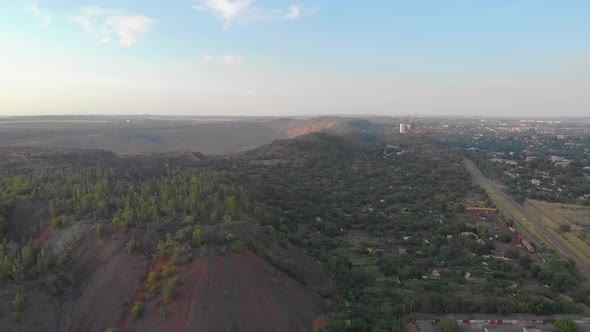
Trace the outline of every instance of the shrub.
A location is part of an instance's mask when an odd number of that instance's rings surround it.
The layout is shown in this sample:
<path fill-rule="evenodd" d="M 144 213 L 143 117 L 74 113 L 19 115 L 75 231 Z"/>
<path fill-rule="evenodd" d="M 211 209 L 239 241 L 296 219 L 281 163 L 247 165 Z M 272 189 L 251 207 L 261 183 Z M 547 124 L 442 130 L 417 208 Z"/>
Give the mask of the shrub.
<path fill-rule="evenodd" d="M 62 284 L 60 280 L 54 275 L 48 275 L 45 281 L 45 289 L 50 296 L 54 297 L 58 296 L 61 292 Z"/>
<path fill-rule="evenodd" d="M 65 222 L 65 216 L 61 215 L 63 216 L 59 216 L 52 219 L 52 225 L 55 229 L 59 229 L 62 228 Z"/>
<path fill-rule="evenodd" d="M 114 217 L 113 219 L 113 223 L 118 229 L 122 230 L 126 230 L 127 226 L 127 222 L 124 220 L 118 217 Z"/>
<path fill-rule="evenodd" d="M 578 328 L 576 324 L 572 319 L 568 318 L 557 319 L 553 324 L 554 326 L 558 332 L 577 332 Z"/>
<path fill-rule="evenodd" d="M 188 215 L 184 217 L 184 223 L 185 223 L 189 224 L 194 223 L 195 218 L 192 216 Z"/>
<path fill-rule="evenodd" d="M 235 236 L 231 233 L 228 233 L 226 236 L 226 240 L 229 244 L 230 243 L 233 241 L 234 237 Z"/>
<path fill-rule="evenodd" d="M 167 284 L 165 288 L 164 289 L 164 297 L 166 302 L 173 300 L 177 295 L 175 288 L 178 284 L 180 280 L 176 277 L 172 277 L 174 278 L 169 279 Z"/>
<path fill-rule="evenodd" d="M 113 327 L 110 327 L 106 329 L 105 332 L 117 332 L 117 329 Z"/>
<path fill-rule="evenodd" d="M 157 287 L 158 280 L 158 276 L 155 272 L 151 271 L 148 275 L 148 291 L 151 293 L 155 291 Z"/>
<path fill-rule="evenodd" d="M 244 249 L 244 242 L 240 240 L 237 240 L 232 243 L 231 247 L 234 252 L 242 252 Z"/>
<path fill-rule="evenodd" d="M 141 317 L 143 313 L 143 308 L 141 304 L 139 303 L 137 303 L 132 307 L 131 312 L 131 316 L 133 319 L 137 319 Z"/>
<path fill-rule="evenodd" d="M 97 225 L 97 234 L 99 239 L 103 238 L 105 234 L 105 225 L 101 223 Z"/>
<path fill-rule="evenodd" d="M 504 243 L 510 243 L 512 240 L 512 236 L 507 234 L 502 234 L 501 236 L 500 234 L 499 240 Z"/>
<path fill-rule="evenodd" d="M 176 277 L 171 278 L 168 282 L 168 284 L 172 286 L 172 287 L 176 287 L 179 284 L 180 280 Z"/>
<path fill-rule="evenodd" d="M 164 289 L 164 297 L 166 302 L 168 302 L 172 300 L 176 297 L 176 293 L 175 288 L 171 285 L 169 284 L 168 283 Z"/>
<path fill-rule="evenodd" d="M 19 293 L 17 293 L 14 300 L 12 302 L 12 307 L 13 311 L 23 311 L 25 307 L 26 298 Z"/>
<path fill-rule="evenodd" d="M 568 232 L 572 231 L 571 230 L 571 226 L 568 224 L 563 224 L 559 226 L 559 231 L 563 233 Z"/>
<path fill-rule="evenodd" d="M 22 313 L 25 308 L 26 300 L 24 296 L 23 296 L 19 293 L 17 293 L 14 300 L 12 301 L 13 317 L 16 322 L 20 322 L 22 318 Z"/>
<path fill-rule="evenodd" d="M 22 318 L 22 312 L 20 311 L 14 311 L 13 313 L 13 317 L 16 323 L 17 322 L 21 322 Z"/>
<path fill-rule="evenodd" d="M 505 253 L 506 258 L 517 259 L 520 257 L 520 254 L 517 248 L 510 248 L 512 249 L 507 249 Z"/>
<path fill-rule="evenodd" d="M 443 332 L 458 332 L 459 330 L 458 326 L 456 321 L 452 320 L 441 320 L 437 325 L 441 330 Z"/>
<path fill-rule="evenodd" d="M 196 229 L 193 233 L 192 239 L 192 243 L 194 247 L 200 247 L 203 243 L 203 238 L 201 229 Z"/>
<path fill-rule="evenodd" d="M 161 276 L 165 278 L 169 277 L 175 273 L 176 273 L 176 269 L 177 270 L 175 265 L 171 264 L 172 265 L 164 266 L 162 267 L 161 272 Z"/>
<path fill-rule="evenodd" d="M 127 244 L 127 252 L 130 254 L 134 254 L 137 250 L 139 246 L 139 242 L 133 238 L 129 240 Z"/>

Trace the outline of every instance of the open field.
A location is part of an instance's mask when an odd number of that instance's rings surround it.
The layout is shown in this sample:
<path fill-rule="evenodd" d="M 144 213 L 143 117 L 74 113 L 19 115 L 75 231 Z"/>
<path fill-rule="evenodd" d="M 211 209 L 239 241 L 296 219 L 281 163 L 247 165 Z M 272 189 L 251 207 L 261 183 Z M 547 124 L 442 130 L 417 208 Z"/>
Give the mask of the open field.
<path fill-rule="evenodd" d="M 569 221 L 564 216 L 560 214 L 560 210 L 566 210 L 559 207 L 558 206 L 562 204 L 554 204 L 538 202 L 538 201 L 527 200 L 524 207 L 533 214 L 551 231 L 566 240 L 569 244 L 572 247 L 583 255 L 586 259 L 590 260 L 590 244 L 587 240 L 582 238 L 575 234 L 568 232 L 560 234 L 559 226 L 569 224 Z"/>
<path fill-rule="evenodd" d="M 568 223 L 572 225 L 583 227 L 590 227 L 590 207 L 586 206 L 571 204 L 550 203 L 533 200 L 527 200 L 527 203 L 554 217 L 555 221 L 564 224 Z"/>
<path fill-rule="evenodd" d="M 466 168 L 471 174 L 475 182 L 485 189 L 489 197 L 504 214 L 514 219 L 517 229 L 527 237 L 529 233 L 535 239 L 550 245 L 557 250 L 564 256 L 570 258 L 575 262 L 577 267 L 586 275 L 590 275 L 590 259 L 586 256 L 578 251 L 571 243 L 548 227 L 533 214 L 521 206 L 508 195 L 502 191 L 500 187 L 484 176 L 474 163 L 468 159 L 464 159 L 464 164 Z"/>

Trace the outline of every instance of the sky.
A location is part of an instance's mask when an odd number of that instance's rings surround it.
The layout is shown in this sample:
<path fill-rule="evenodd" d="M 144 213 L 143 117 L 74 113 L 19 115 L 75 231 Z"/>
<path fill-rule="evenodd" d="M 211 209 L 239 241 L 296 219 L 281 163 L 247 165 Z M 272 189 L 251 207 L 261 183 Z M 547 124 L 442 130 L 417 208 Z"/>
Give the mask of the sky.
<path fill-rule="evenodd" d="M 590 114 L 590 0 L 187 0 L 48 0 L 42 1 L 0 0 L 0 115 L 91 114 L 258 115 L 380 114 L 386 115 L 581 116 Z"/>

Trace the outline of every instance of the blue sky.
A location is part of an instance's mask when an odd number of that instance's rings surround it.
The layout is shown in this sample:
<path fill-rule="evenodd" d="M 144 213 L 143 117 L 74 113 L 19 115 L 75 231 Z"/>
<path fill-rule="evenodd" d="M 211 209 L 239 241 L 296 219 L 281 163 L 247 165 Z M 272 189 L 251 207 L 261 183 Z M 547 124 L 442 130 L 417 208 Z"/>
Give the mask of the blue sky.
<path fill-rule="evenodd" d="M 590 1 L 546 0 L 407 0 L 330 1 L 326 0 L 196 0 L 144 1 L 140 0 L 46 1 L 5 1 L 0 3 L 0 115 L 31 114 L 143 113 L 229 115 L 356 114 L 389 114 L 560 115 L 589 115 L 590 100 Z"/>

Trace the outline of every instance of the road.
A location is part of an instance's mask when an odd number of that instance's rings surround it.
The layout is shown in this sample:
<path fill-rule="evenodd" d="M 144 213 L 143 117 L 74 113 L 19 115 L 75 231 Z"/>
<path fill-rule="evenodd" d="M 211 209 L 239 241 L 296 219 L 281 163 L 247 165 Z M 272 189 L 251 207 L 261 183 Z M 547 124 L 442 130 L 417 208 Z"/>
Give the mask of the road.
<path fill-rule="evenodd" d="M 475 182 L 485 189 L 492 201 L 505 213 L 510 215 L 519 223 L 523 223 L 527 222 L 533 225 L 535 229 L 544 239 L 549 244 L 560 252 L 564 256 L 572 259 L 576 265 L 586 276 L 590 275 L 590 265 L 581 254 L 574 251 L 564 244 L 561 239 L 549 230 L 533 215 L 527 211 L 511 197 L 505 193 L 499 186 L 485 176 L 473 162 L 468 159 L 464 159 L 463 162 L 466 168 L 471 174 Z M 509 206 L 515 213 L 505 208 L 501 207 L 505 207 Z M 522 218 L 527 219 L 522 221 Z"/>

